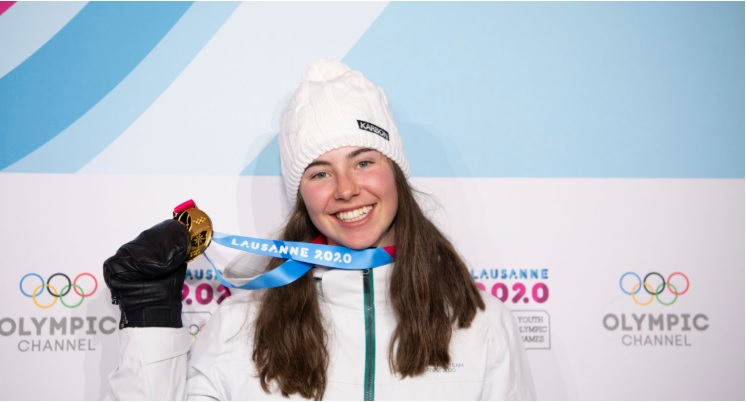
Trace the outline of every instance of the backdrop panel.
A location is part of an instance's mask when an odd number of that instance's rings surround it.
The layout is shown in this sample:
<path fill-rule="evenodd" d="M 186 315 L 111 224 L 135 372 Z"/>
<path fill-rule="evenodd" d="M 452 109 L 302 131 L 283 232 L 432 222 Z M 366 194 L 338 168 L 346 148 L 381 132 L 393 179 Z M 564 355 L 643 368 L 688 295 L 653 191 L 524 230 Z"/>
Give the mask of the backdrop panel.
<path fill-rule="evenodd" d="M 573 3 L 399 2 L 1 2 L 0 11 L 0 204 L 7 230 L 0 232 L 5 280 L 0 285 L 0 376 L 5 379 L 0 399 L 99 400 L 107 395 L 106 377 L 116 365 L 118 313 L 102 280 L 102 262 L 145 228 L 170 217 L 172 208 L 190 197 L 210 215 L 217 231 L 263 238 L 274 237 L 289 211 L 280 175 L 276 136 L 280 112 L 306 65 L 317 57 L 341 59 L 386 89 L 412 166 L 412 184 L 423 192 L 421 204 L 460 249 L 478 286 L 512 308 L 528 352 L 540 400 L 744 399 L 744 4 L 739 2 Z M 218 284 L 211 265 L 202 257 L 189 264 L 183 295 L 184 319 L 194 337 L 229 291 Z M 206 252 L 222 272 L 241 277 L 251 276 L 262 264 L 258 257 L 213 245 Z"/>

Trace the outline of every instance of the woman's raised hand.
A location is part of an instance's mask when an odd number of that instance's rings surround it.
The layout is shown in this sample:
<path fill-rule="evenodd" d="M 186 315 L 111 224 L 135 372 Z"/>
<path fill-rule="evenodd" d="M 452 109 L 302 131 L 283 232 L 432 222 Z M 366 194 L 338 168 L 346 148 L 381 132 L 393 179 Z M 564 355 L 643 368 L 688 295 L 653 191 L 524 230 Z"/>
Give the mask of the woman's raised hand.
<path fill-rule="evenodd" d="M 104 262 L 103 269 L 104 279 L 111 292 L 113 303 L 119 305 L 121 312 L 120 328 L 133 327 L 169 327 L 178 328 L 182 327 L 181 314 L 181 294 L 185 276 L 186 262 L 190 239 L 189 233 L 186 227 L 177 221 L 168 219 L 144 231 L 133 240 L 121 246 L 115 254 Z"/>

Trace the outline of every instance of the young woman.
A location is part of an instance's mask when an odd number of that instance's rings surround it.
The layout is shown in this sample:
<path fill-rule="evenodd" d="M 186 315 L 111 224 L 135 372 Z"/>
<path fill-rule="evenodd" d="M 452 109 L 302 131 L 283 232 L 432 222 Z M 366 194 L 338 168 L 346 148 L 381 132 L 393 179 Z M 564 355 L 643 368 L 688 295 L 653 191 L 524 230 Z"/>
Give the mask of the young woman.
<path fill-rule="evenodd" d="M 407 181 L 408 163 L 384 92 L 361 74 L 336 61 L 320 60 L 310 65 L 283 115 L 279 139 L 283 178 L 289 199 L 295 205 L 280 236 L 281 241 L 320 242 L 356 250 L 385 247 L 395 262 L 369 269 L 352 271 L 317 266 L 296 281 L 277 288 L 235 294 L 220 305 L 193 345 L 181 323 L 180 291 L 183 282 L 188 236 L 183 225 L 168 220 L 145 231 L 104 263 L 105 280 L 122 311 L 119 366 L 109 377 L 115 399 L 360 399 L 487 400 L 536 398 L 528 364 L 511 312 L 497 300 L 479 291 L 453 245 L 422 212 Z M 271 258 L 267 271 L 285 262 Z"/>

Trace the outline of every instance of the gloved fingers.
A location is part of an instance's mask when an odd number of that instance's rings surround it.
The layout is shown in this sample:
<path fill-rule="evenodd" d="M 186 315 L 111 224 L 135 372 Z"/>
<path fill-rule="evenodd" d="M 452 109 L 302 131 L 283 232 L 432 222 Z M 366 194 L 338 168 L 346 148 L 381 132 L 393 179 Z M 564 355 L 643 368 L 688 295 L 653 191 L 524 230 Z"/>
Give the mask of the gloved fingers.
<path fill-rule="evenodd" d="M 182 224 L 174 220 L 166 220 L 144 231 L 134 239 L 120 248 L 124 255 L 128 255 L 134 259 L 138 264 L 149 265 L 156 267 L 162 266 L 172 268 L 180 266 L 186 259 L 190 241 L 189 233 L 186 227 Z"/>
<path fill-rule="evenodd" d="M 186 273 L 186 263 L 183 264 L 170 272 L 156 279 L 143 280 L 137 278 L 129 272 L 123 272 L 106 275 L 105 276 L 108 287 L 128 297 L 138 298 L 142 297 L 157 296 L 172 298 L 176 295 L 180 296 Z"/>
<path fill-rule="evenodd" d="M 179 268 L 186 261 L 189 244 L 189 233 L 183 225 L 173 220 L 166 220 L 144 231 L 133 240 L 120 247 L 116 254 L 104 262 L 104 276 L 116 277 L 121 280 L 132 280 L 137 281 L 155 279 L 159 279 L 169 275 Z"/>
<path fill-rule="evenodd" d="M 125 257 L 121 258 L 113 257 L 104 262 L 104 278 L 108 285 L 112 282 L 143 282 L 163 280 L 187 264 L 182 261 L 180 265 L 166 266 L 159 264 L 148 264 L 135 262 L 132 258 Z"/>

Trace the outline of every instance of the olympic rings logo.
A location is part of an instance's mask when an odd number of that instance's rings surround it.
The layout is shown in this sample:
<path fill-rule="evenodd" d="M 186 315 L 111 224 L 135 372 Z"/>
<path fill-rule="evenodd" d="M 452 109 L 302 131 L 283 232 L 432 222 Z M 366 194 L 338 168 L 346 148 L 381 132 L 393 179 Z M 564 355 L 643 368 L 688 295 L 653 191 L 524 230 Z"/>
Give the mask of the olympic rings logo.
<path fill-rule="evenodd" d="M 22 294 L 27 297 L 31 298 L 35 305 L 40 308 L 47 309 L 55 305 L 58 299 L 63 306 L 70 308 L 76 308 L 80 306 L 84 299 L 94 294 L 98 287 L 98 282 L 95 276 L 89 273 L 82 273 L 78 275 L 71 281 L 70 277 L 63 273 L 54 273 L 45 281 L 41 275 L 34 273 L 30 273 L 23 276 L 19 283 L 19 287 Z M 86 293 L 83 288 L 78 282 L 81 278 L 87 276 L 93 280 L 93 290 Z M 24 285 L 27 279 L 32 280 L 34 277 L 39 279 L 39 284 L 29 293 L 24 289 Z M 45 289 L 53 298 L 51 303 L 44 305 L 39 302 L 39 296 L 41 296 Z M 68 282 L 58 290 L 52 283 L 52 278 L 61 277 Z M 71 290 L 81 298 L 74 304 L 65 301 L 65 297 L 69 295 Z"/>
<path fill-rule="evenodd" d="M 683 272 L 675 272 L 669 275 L 666 279 L 658 272 L 649 272 L 642 280 L 638 274 L 631 272 L 627 272 L 621 276 L 619 283 L 621 289 L 626 295 L 631 295 L 636 304 L 643 306 L 647 306 L 656 300 L 662 305 L 669 306 L 675 303 L 681 295 L 685 294 L 689 289 L 690 284 L 689 279 Z M 661 299 L 661 294 L 667 289 L 674 297 L 669 301 L 665 301 Z M 650 296 L 646 301 L 640 301 L 637 296 L 642 289 Z M 624 281 L 627 276 L 632 276 L 637 279 L 629 291 L 630 280 Z M 682 277 L 685 285 L 683 287 L 681 281 L 677 281 L 679 287 L 673 284 L 673 279 L 678 276 Z M 660 280 L 652 283 L 648 280 L 652 277 L 656 277 Z"/>
<path fill-rule="evenodd" d="M 189 333 L 192 337 L 196 337 L 202 330 L 204 328 L 205 324 L 198 325 L 196 324 L 193 324 L 189 325 Z"/>

